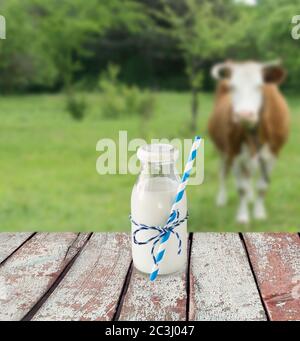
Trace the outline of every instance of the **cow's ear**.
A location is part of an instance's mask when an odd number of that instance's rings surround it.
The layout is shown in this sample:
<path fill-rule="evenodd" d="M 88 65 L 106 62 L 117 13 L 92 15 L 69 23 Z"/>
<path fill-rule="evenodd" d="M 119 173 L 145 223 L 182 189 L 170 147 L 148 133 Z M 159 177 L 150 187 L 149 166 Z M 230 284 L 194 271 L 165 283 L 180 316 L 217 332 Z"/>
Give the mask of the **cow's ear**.
<path fill-rule="evenodd" d="M 281 84 L 285 79 L 287 74 L 285 70 L 280 66 L 268 66 L 263 69 L 264 74 L 264 79 L 266 83 L 272 83 Z"/>
<path fill-rule="evenodd" d="M 227 62 L 223 63 L 215 64 L 211 70 L 211 74 L 213 78 L 217 80 L 222 79 L 230 78 L 231 72 L 231 66 Z"/>
<path fill-rule="evenodd" d="M 231 69 L 229 67 L 221 69 L 219 73 L 220 77 L 224 79 L 224 78 L 226 79 L 230 78 L 231 74 Z"/>

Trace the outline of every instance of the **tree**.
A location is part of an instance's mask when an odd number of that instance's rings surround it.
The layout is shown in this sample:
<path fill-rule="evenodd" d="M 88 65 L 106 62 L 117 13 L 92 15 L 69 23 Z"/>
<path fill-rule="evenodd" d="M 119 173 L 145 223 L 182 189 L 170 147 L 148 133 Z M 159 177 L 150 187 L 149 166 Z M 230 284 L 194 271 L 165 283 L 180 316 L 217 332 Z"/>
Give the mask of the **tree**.
<path fill-rule="evenodd" d="M 238 5 L 233 1 L 211 0 L 186 0 L 186 2 L 170 0 L 162 0 L 163 11 L 154 13 L 156 17 L 165 22 L 166 28 L 161 29 L 162 34 L 166 34 L 176 40 L 185 60 L 187 77 L 188 76 L 192 94 L 191 109 L 192 115 L 191 128 L 194 132 L 197 126 L 198 106 L 198 93 L 202 83 L 203 75 L 202 71 L 205 64 L 210 61 L 222 58 L 231 47 L 236 45 L 243 37 L 245 31 L 245 26 L 249 25 L 249 18 L 246 14 L 244 5 Z"/>
<path fill-rule="evenodd" d="M 46 2 L 42 0 L 35 0 L 35 5 L 39 13 L 43 13 L 40 17 L 40 22 L 47 50 L 51 55 L 61 76 L 61 80 L 66 89 L 70 89 L 73 82 L 73 74 L 80 68 L 79 58 L 87 55 L 92 52 L 89 49 L 89 43 L 93 40 L 99 39 L 108 31 L 117 27 L 125 27 L 130 30 L 136 30 L 141 23 L 143 17 L 138 4 L 131 1 L 121 2 L 117 0 L 112 0 L 105 2 L 97 0 L 91 0 L 87 1 L 79 0 L 73 0 L 55 1 Z"/>
<path fill-rule="evenodd" d="M 62 84 L 65 89 L 70 90 L 72 86 L 74 73 L 80 68 L 80 62 L 83 56 L 93 53 L 90 47 L 91 41 L 97 41 L 109 31 L 115 29 L 121 29 L 131 32 L 137 32 L 144 24 L 145 15 L 142 4 L 132 0 L 123 1 L 115 0 L 106 1 L 98 0 L 54 0 L 50 1 L 38 0 L 0 0 L 2 14 L 6 17 L 8 29 L 6 41 L 0 41 L 0 64 L 1 82 L 5 88 L 24 88 L 28 85 L 44 85 Z"/>
<path fill-rule="evenodd" d="M 259 55 L 261 59 L 282 59 L 284 65 L 288 71 L 288 84 L 292 87 L 299 88 L 299 82 L 300 62 L 299 55 L 300 41 L 292 39 L 291 32 L 293 27 L 292 18 L 299 13 L 300 4 L 300 0 L 294 0 L 290 1 L 284 0 L 277 0 L 276 2 L 271 0 L 260 0 L 257 6 L 254 24 L 255 29 L 250 32 L 253 36 L 256 31 L 261 32 L 256 38 Z"/>
<path fill-rule="evenodd" d="M 20 90 L 33 85 L 47 85 L 52 84 L 56 76 L 55 71 L 48 54 L 42 47 L 41 41 L 41 37 L 34 21 L 29 17 L 29 6 L 30 2 L 27 0 L 1 0 L 1 14 L 5 16 L 7 24 L 7 40 L 0 40 L 0 86 L 4 91 L 9 92 L 16 89 Z"/>

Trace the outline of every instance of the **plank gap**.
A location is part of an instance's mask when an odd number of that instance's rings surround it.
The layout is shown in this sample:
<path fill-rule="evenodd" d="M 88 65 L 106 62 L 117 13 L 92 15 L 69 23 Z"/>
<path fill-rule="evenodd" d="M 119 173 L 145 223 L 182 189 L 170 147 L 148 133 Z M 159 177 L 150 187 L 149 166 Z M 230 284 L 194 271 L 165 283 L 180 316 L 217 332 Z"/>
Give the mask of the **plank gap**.
<path fill-rule="evenodd" d="M 0 262 L 0 267 L 5 264 L 5 261 L 6 263 L 8 259 L 9 259 L 23 246 L 38 233 L 36 232 L 33 233 L 17 247 L 4 259 Z"/>
<path fill-rule="evenodd" d="M 268 311 L 268 310 L 263 299 L 262 295 L 258 282 L 251 260 L 246 244 L 243 234 L 240 231 L 239 236 L 240 238 L 249 264 L 250 268 L 252 274 L 259 294 L 260 300 L 266 316 L 268 322 L 269 320 L 270 322 L 270 317 Z"/>
<path fill-rule="evenodd" d="M 120 316 L 126 294 L 128 290 L 129 284 L 130 282 L 133 269 L 133 262 L 131 259 L 128 269 L 120 294 L 119 299 L 117 303 L 115 312 L 113 316 L 112 321 L 118 321 L 118 320 Z"/>
<path fill-rule="evenodd" d="M 188 245 L 188 252 L 187 261 L 186 280 L 186 291 L 187 295 L 186 306 L 186 321 L 189 321 L 190 305 L 190 282 L 191 264 L 191 256 L 193 237 L 193 233 L 191 233 L 189 234 Z"/>
<path fill-rule="evenodd" d="M 38 300 L 33 306 L 25 315 L 21 320 L 22 321 L 30 321 L 36 314 L 49 297 L 54 291 L 69 271 L 73 265 L 83 249 L 86 245 L 94 233 L 90 233 L 85 241 L 80 247 L 78 251 L 66 264 L 62 271 L 59 275 L 54 281 L 49 288 Z M 73 246 L 75 242 L 79 237 L 81 233 L 78 233 L 77 237 L 71 246 Z M 66 257 L 70 249 L 70 247 L 69 247 L 66 253 Z"/>

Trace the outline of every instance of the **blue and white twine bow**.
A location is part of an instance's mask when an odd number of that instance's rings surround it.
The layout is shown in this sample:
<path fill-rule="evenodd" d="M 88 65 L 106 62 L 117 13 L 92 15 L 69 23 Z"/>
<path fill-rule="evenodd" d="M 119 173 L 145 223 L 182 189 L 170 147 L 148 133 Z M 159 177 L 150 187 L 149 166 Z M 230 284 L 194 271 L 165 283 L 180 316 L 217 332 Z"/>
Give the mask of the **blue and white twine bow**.
<path fill-rule="evenodd" d="M 164 227 L 158 226 L 148 226 L 144 224 L 140 224 L 134 221 L 130 214 L 130 219 L 133 224 L 137 227 L 133 234 L 133 240 L 135 244 L 140 245 L 144 245 L 149 243 L 153 241 L 153 244 L 151 249 L 151 253 L 153 260 L 154 264 L 158 264 L 156 263 L 160 261 L 154 256 L 155 247 L 160 240 L 162 240 L 171 233 L 175 235 L 178 241 L 178 255 L 181 253 L 182 241 L 178 233 L 179 232 L 174 231 L 175 228 L 188 219 L 188 212 L 185 217 L 179 221 L 179 211 L 175 209 L 170 216 L 167 223 Z M 147 231 L 145 230 L 150 230 L 157 231 L 157 234 L 143 241 L 137 240 L 137 234 L 142 231 Z"/>

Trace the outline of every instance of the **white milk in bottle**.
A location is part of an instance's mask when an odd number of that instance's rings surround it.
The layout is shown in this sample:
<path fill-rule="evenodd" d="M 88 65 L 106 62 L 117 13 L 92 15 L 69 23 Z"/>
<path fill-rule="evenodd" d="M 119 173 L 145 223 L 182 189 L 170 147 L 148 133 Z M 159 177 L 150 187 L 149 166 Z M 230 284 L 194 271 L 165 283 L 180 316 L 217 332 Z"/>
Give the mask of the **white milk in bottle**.
<path fill-rule="evenodd" d="M 148 227 L 164 227 L 169 217 L 172 205 L 174 201 L 180 180 L 176 172 L 175 163 L 178 157 L 178 150 L 171 145 L 165 144 L 153 144 L 140 147 L 137 154 L 138 157 L 141 162 L 141 172 L 136 183 L 133 188 L 131 199 L 131 217 L 133 221 L 139 225 L 132 223 L 132 253 L 134 265 L 139 271 L 150 274 L 154 263 L 151 251 L 155 240 L 147 242 L 150 238 L 158 236 L 159 231 L 147 228 Z M 159 266 L 159 274 L 169 274 L 184 269 L 187 256 L 187 223 L 186 219 L 187 213 L 187 209 L 186 194 L 178 204 L 179 220 L 184 220 L 180 225 L 174 228 L 174 232 L 178 233 L 181 243 L 181 253 L 178 255 L 179 245 L 179 241 L 175 234 L 171 232 L 166 248 L 163 260 Z M 136 243 L 134 239 L 134 234 L 141 224 L 145 224 L 146 229 L 142 229 L 135 234 Z M 158 241 L 153 252 L 155 257 L 159 246 Z"/>

